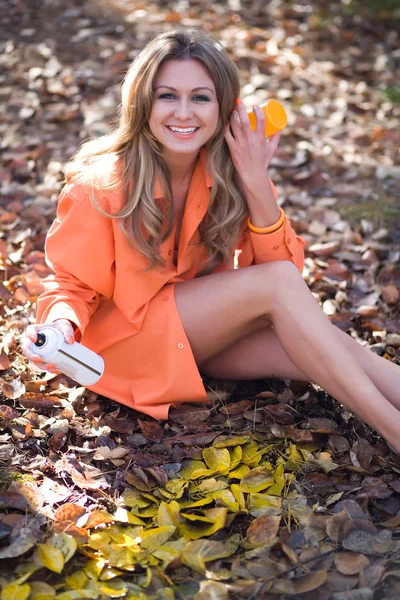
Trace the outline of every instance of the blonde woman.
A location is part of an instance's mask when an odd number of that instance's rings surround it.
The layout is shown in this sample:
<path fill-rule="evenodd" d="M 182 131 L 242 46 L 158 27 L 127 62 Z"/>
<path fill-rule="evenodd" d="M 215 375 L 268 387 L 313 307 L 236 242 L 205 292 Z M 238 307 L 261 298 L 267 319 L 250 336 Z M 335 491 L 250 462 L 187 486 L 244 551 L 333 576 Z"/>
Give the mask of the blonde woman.
<path fill-rule="evenodd" d="M 400 410 L 400 368 L 367 350 L 330 323 L 302 278 L 303 243 L 278 205 L 274 188 L 268 176 L 269 165 L 279 142 L 279 133 L 266 142 L 262 110 L 256 106 L 257 128 L 252 132 L 241 101 L 238 71 L 222 45 L 202 30 L 181 28 L 156 36 L 133 62 L 123 83 L 119 122 L 111 134 L 83 145 L 66 169 L 66 183 L 60 195 L 57 216 L 46 238 L 46 257 L 55 274 L 44 280 L 45 292 L 38 298 L 37 323 L 26 328 L 27 337 L 33 341 L 44 322 L 60 330 L 68 343 L 78 340 L 105 358 L 105 374 L 89 389 L 154 417 L 166 420 L 170 406 L 185 402 L 208 402 L 201 375 L 227 379 L 251 379 L 281 377 L 315 382 L 376 429 L 399 451 Z M 55 370 L 29 350 L 27 340 L 25 355 L 44 370 Z M 238 269 L 233 269 L 234 249 L 241 249 Z"/>

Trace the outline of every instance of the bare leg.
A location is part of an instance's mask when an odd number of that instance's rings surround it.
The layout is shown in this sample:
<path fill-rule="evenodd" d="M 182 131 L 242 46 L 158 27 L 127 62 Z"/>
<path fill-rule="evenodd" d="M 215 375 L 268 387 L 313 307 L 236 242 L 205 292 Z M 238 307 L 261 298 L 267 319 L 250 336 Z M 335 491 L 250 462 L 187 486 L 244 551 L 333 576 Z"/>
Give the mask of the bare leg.
<path fill-rule="evenodd" d="M 321 309 L 294 265 L 285 261 L 253 266 L 233 271 L 215 274 L 175 285 L 176 304 L 200 369 L 206 361 L 245 336 L 261 327 L 263 317 L 271 320 L 284 350 L 295 366 L 311 381 L 315 382 L 377 430 L 396 448 L 400 447 L 398 432 L 400 427 L 400 413 L 380 392 L 367 375 Z"/>
<path fill-rule="evenodd" d="M 303 381 L 308 381 L 308 377 L 297 368 L 286 353 L 273 327 L 266 327 L 244 338 L 223 351 L 202 365 L 202 373 L 211 377 L 226 379 L 262 379 L 272 377 L 277 377 Z M 332 325 L 340 339 L 344 342 L 370 379 L 379 390 L 396 408 L 400 409 L 400 366 L 393 363 L 377 355 L 368 349 L 362 346 L 354 339 L 339 329 Z"/>

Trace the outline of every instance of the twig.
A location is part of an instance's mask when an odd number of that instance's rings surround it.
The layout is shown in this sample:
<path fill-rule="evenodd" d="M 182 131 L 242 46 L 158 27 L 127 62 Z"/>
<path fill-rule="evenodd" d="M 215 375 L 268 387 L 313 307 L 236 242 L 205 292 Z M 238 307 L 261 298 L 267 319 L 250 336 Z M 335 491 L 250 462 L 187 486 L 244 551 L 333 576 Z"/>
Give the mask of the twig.
<path fill-rule="evenodd" d="M 253 595 L 248 598 L 248 600 L 254 600 L 258 598 L 260 593 L 261 593 L 268 583 L 278 578 L 280 578 L 288 574 L 297 568 L 305 565 L 313 561 L 318 560 L 338 551 L 342 548 L 342 544 L 337 547 L 323 553 L 316 557 L 311 558 L 304 561 L 299 561 L 294 565 L 285 570 L 278 574 L 270 577 L 266 580 L 265 580 L 261 586 Z"/>

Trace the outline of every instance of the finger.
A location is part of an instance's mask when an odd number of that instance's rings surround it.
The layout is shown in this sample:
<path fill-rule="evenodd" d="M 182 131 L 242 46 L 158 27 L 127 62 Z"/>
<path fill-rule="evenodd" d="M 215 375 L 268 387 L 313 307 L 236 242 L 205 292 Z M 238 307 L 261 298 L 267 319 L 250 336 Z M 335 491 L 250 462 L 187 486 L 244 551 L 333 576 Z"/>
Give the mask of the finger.
<path fill-rule="evenodd" d="M 75 339 L 74 331 L 72 326 L 70 322 L 68 320 L 64 319 L 60 319 L 51 324 L 63 334 L 65 340 L 70 344 L 74 343 Z"/>
<path fill-rule="evenodd" d="M 231 132 L 230 123 L 228 122 L 225 127 L 224 130 L 224 135 L 230 149 L 231 150 L 233 150 L 235 142 L 235 139 Z"/>
<path fill-rule="evenodd" d="M 264 111 L 257 105 L 253 107 L 253 110 L 256 116 L 256 128 L 255 130 L 258 137 L 263 140 L 265 139 L 265 118 Z"/>
<path fill-rule="evenodd" d="M 230 123 L 234 138 L 237 139 L 242 133 L 242 128 L 239 116 L 236 110 L 234 110 L 231 116 Z"/>
<path fill-rule="evenodd" d="M 29 339 L 30 341 L 35 342 L 37 338 L 37 334 L 36 325 L 29 325 L 26 327 L 25 334 Z"/>
<path fill-rule="evenodd" d="M 242 129 L 246 136 L 251 135 L 252 131 L 250 123 L 245 106 L 243 104 L 240 100 L 238 103 L 237 101 L 237 113 L 239 117 L 239 121 Z"/>
<path fill-rule="evenodd" d="M 271 157 L 275 154 L 281 138 L 281 132 L 279 131 L 269 138 L 267 146 L 268 152 Z"/>

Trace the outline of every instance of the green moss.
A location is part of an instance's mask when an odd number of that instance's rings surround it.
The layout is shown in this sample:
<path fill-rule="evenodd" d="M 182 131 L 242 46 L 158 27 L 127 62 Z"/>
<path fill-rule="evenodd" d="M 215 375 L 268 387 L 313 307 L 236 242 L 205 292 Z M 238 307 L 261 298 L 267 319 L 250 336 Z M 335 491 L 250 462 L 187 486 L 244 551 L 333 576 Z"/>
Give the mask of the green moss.
<path fill-rule="evenodd" d="M 0 470 L 0 492 L 7 491 L 12 482 L 16 481 L 21 484 L 29 483 L 33 483 L 37 480 L 30 474 L 19 472 L 12 472 L 4 470 Z"/>

